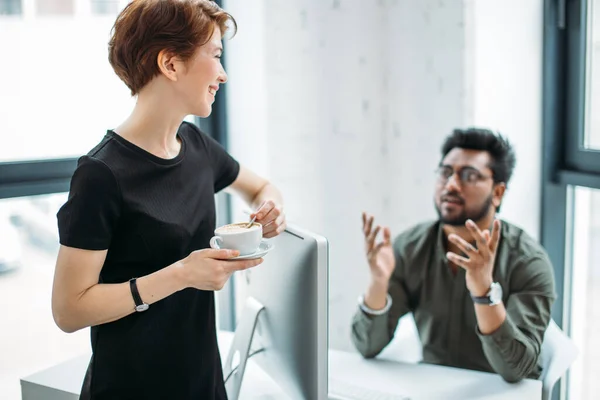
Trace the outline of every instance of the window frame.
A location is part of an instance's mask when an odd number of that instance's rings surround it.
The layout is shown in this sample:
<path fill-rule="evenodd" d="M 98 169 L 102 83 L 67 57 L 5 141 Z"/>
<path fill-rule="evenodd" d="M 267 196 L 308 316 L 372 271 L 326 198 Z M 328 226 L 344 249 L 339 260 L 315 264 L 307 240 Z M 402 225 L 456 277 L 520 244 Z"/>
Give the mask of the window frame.
<path fill-rule="evenodd" d="M 552 317 L 566 333 L 570 334 L 570 315 L 571 291 L 573 223 L 574 219 L 574 186 L 600 189 L 600 150 L 584 148 L 586 124 L 587 44 L 587 13 L 589 0 L 544 0 L 543 106 L 543 129 L 541 219 L 540 233 L 541 241 L 552 261 L 555 275 L 557 299 L 552 310 Z M 565 398 L 569 383 L 568 378 L 557 382 L 551 399 Z"/>
<path fill-rule="evenodd" d="M 586 118 L 587 94 L 586 90 L 587 78 L 586 70 L 587 64 L 587 42 L 588 30 L 587 17 L 588 1 L 582 0 L 571 0 L 566 5 L 566 25 L 564 29 L 564 51 L 566 64 L 565 69 L 565 80 L 567 84 L 565 88 L 565 94 L 567 101 L 565 111 L 566 115 L 565 126 L 566 133 L 565 140 L 566 151 L 564 164 L 566 169 L 586 173 L 600 174 L 600 150 L 584 148 L 586 128 Z"/>

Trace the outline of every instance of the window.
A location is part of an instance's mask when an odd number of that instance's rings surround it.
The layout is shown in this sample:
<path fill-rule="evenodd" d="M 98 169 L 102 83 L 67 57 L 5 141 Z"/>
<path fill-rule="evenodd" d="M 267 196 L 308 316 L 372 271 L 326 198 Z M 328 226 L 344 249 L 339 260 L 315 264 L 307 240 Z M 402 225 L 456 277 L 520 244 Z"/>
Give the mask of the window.
<path fill-rule="evenodd" d="M 565 7 L 562 11 L 558 6 L 557 14 L 564 16 L 564 26 L 559 26 L 555 33 L 547 33 L 546 38 L 548 49 L 552 48 L 552 53 L 547 54 L 548 61 L 557 69 L 554 79 L 556 99 L 554 113 L 564 114 L 564 121 L 560 121 L 557 125 L 562 131 L 561 139 L 565 146 L 565 150 L 562 166 L 566 170 L 576 171 L 582 173 L 600 173 L 600 121 L 592 110 L 599 105 L 600 61 L 600 0 L 574 0 L 554 2 Z M 557 56 L 562 56 L 563 60 L 556 60 Z"/>
<path fill-rule="evenodd" d="M 89 328 L 72 334 L 63 333 L 54 323 L 51 312 L 50 303 L 55 262 L 58 249 L 56 215 L 58 209 L 66 199 L 66 193 L 59 194 L 0 200 L 0 236 L 2 240 L 0 247 L 0 314 L 2 318 L 0 341 L 0 353 L 2 357 L 0 364 L 0 391 L 3 399 L 20 399 L 21 395 L 19 379 L 74 357 L 90 352 Z"/>
<path fill-rule="evenodd" d="M 566 377 L 553 392 L 553 399 L 565 398 L 586 400 L 594 398 L 599 387 L 596 377 L 600 372 L 600 348 L 593 339 L 600 317 L 597 311 L 600 307 L 600 298 L 597 294 L 600 281 L 600 273 L 596 262 L 600 245 L 600 149 L 600 120 L 594 110 L 600 106 L 600 0 L 545 0 L 544 63 L 544 137 L 542 219 L 542 241 L 554 265 L 558 298 L 552 312 L 553 318 L 574 341 L 579 349 L 579 355 Z"/>
<path fill-rule="evenodd" d="M 22 5 L 21 0 L 0 0 L 0 17 L 10 15 L 22 15 Z"/>
<path fill-rule="evenodd" d="M 78 156 L 86 152 L 101 140 L 107 128 L 113 127 L 126 118 L 134 103 L 127 88 L 114 73 L 107 60 L 108 54 L 107 43 L 114 18 L 98 18 L 83 12 L 83 7 L 73 9 L 73 1 L 55 0 L 38 0 L 36 13 L 25 18 L 3 21 L 0 25 L 0 47 L 4 54 L 11 54 L 11 63 L 0 63 L 0 162 L 33 159 L 53 159 Z M 114 7 L 115 2 L 96 2 Z"/>
<path fill-rule="evenodd" d="M 92 14 L 101 15 L 116 15 L 120 9 L 119 0 L 91 0 L 91 8 Z"/>
<path fill-rule="evenodd" d="M 587 61 L 586 89 L 588 102 L 585 108 L 586 114 L 587 128 L 584 135 L 584 148 L 589 149 L 600 150 L 600 116 L 598 112 L 594 112 L 591 110 L 598 110 L 600 106 L 600 1 L 594 0 L 588 3 L 588 14 L 587 43 L 586 47 Z"/>
<path fill-rule="evenodd" d="M 600 343 L 596 340 L 598 329 L 600 329 L 600 265 L 597 261 L 600 257 L 600 190 L 580 187 L 574 189 L 573 238 L 571 268 L 571 292 L 574 294 L 571 299 L 570 315 L 571 335 L 579 350 L 579 355 L 571 370 L 571 383 L 569 387 L 569 399 L 595 399 L 600 388 L 600 383 L 596 378 L 600 373 Z"/>

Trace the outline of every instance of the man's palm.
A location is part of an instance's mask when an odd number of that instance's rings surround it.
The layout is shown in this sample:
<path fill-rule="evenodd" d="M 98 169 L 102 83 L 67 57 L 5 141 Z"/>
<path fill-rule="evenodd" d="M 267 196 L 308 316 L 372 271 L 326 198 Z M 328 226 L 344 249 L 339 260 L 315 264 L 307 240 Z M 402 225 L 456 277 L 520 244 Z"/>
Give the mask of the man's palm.
<path fill-rule="evenodd" d="M 394 270 L 395 266 L 395 259 L 392 246 L 390 243 L 381 243 L 382 246 L 377 250 L 374 250 L 369 263 L 371 268 L 371 272 L 374 278 L 385 280 L 389 280 Z"/>
<path fill-rule="evenodd" d="M 370 268 L 371 275 L 374 280 L 387 282 L 391 276 L 395 267 L 395 259 L 391 241 L 391 234 L 388 228 L 383 228 L 383 241 L 376 244 L 376 239 L 382 227 L 378 226 L 372 230 L 374 218 L 363 213 L 363 232 L 365 239 L 366 253 Z"/>

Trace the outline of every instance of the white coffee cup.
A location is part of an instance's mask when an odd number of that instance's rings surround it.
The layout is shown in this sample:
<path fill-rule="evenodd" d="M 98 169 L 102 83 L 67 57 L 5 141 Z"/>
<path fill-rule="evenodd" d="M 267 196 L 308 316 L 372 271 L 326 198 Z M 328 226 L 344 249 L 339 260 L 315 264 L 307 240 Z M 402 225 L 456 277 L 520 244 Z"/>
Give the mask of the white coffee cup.
<path fill-rule="evenodd" d="M 241 256 L 252 254 L 258 249 L 262 239 L 262 225 L 255 222 L 248 228 L 245 227 L 249 224 L 246 222 L 221 226 L 215 230 L 215 236 L 212 237 L 210 241 L 210 247 L 216 249 L 229 249 L 238 250 Z"/>

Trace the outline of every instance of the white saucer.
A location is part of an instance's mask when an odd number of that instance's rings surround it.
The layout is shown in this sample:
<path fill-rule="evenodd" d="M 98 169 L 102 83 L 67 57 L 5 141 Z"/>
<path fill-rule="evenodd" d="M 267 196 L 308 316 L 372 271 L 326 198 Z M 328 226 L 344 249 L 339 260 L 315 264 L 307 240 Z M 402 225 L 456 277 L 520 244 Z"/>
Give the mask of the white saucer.
<path fill-rule="evenodd" d="M 274 248 L 274 245 L 265 241 L 266 240 L 262 240 L 257 250 L 253 253 L 247 255 L 235 257 L 230 259 L 231 260 L 236 260 L 255 259 L 260 258 L 267 254 L 268 252 Z"/>

